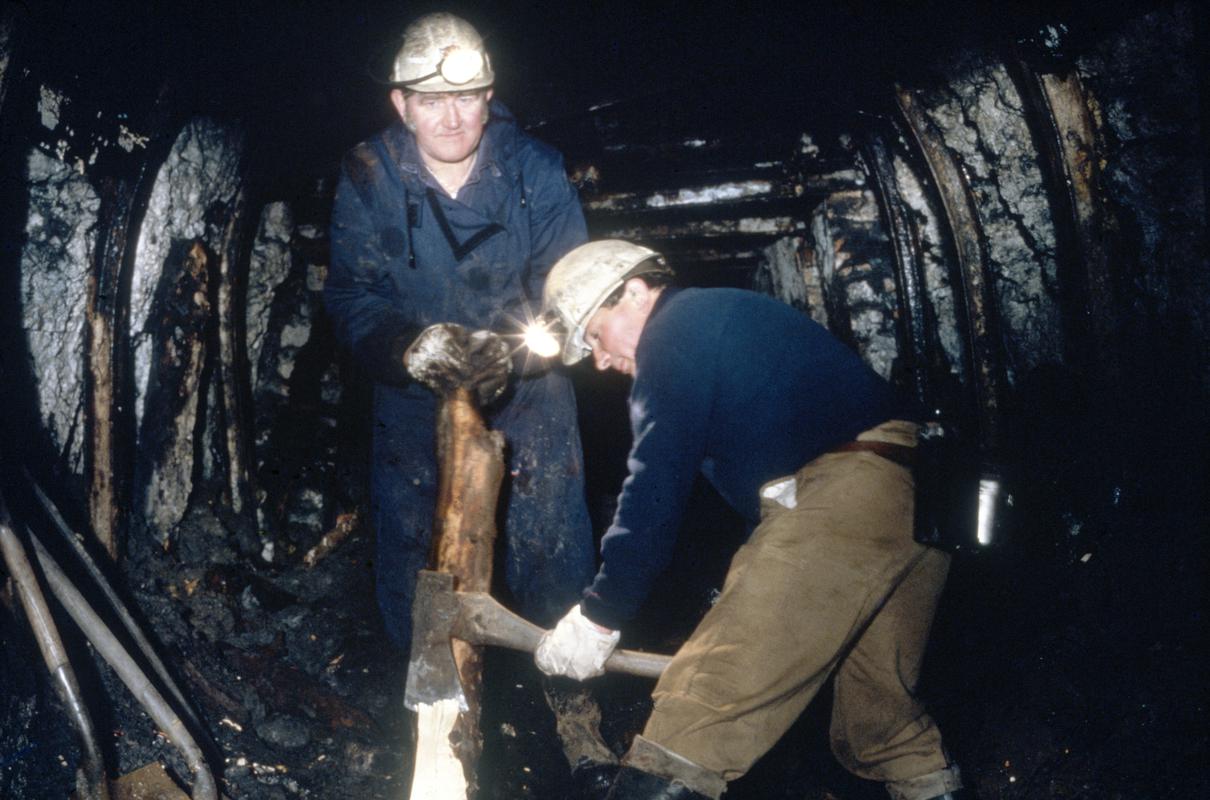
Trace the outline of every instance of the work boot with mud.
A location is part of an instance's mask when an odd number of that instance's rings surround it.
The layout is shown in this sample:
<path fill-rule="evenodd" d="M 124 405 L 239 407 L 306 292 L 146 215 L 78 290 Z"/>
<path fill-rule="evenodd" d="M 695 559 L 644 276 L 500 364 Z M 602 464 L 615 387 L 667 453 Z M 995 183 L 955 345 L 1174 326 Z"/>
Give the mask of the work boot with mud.
<path fill-rule="evenodd" d="M 726 790 L 726 783 L 720 775 L 697 764 L 684 757 L 641 736 L 637 736 L 625 756 L 612 788 L 605 800 L 718 800 Z"/>
<path fill-rule="evenodd" d="M 603 740 L 600 732 L 601 710 L 589 691 L 578 682 L 563 678 L 547 676 L 543 678 L 542 685 L 545 698 L 555 717 L 557 733 L 571 770 L 573 800 L 605 800 L 618 770 L 618 759 Z"/>
<path fill-rule="evenodd" d="M 971 789 L 964 786 L 961 777 L 961 772 L 957 765 L 952 763 L 943 768 L 911 779 L 885 783 L 886 792 L 892 800 L 915 800 L 919 798 L 929 800 L 977 800 L 975 792 Z"/>
<path fill-rule="evenodd" d="M 631 767 L 621 766 L 612 788 L 605 800 L 711 800 L 707 796 L 694 791 L 678 781 L 670 781 L 655 775 Z"/>

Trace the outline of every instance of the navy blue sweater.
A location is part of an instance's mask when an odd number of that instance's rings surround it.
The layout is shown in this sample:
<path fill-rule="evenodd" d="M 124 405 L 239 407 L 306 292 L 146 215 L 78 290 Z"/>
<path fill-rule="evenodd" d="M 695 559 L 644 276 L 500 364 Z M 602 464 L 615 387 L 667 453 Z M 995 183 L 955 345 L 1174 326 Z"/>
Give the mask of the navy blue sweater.
<path fill-rule="evenodd" d="M 664 289 L 646 323 L 635 353 L 636 371 L 629 401 L 633 443 L 615 517 L 601 544 L 602 564 L 592 584 L 584 591 L 582 609 L 591 620 L 614 629 L 632 617 L 671 558 L 678 526 L 696 474 L 700 471 L 729 503 L 753 525 L 759 521 L 759 489 L 765 482 L 794 473 L 817 456 L 884 421 L 909 416 L 893 389 L 853 352 L 808 316 L 768 296 L 735 289 Z"/>

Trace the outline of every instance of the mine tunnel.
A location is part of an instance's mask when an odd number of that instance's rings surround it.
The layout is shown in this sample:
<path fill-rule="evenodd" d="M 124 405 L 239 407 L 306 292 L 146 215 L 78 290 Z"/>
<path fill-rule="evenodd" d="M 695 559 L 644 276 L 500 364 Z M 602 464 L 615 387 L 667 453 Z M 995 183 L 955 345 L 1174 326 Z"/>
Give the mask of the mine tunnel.
<path fill-rule="evenodd" d="M 969 788 L 983 798 L 1176 798 L 1208 793 L 1205 661 L 1207 390 L 1210 386 L 1210 278 L 1206 234 L 1207 10 L 1197 2 L 751 4 L 491 3 L 137 3 L 7 0 L 0 9 L 0 305 L 2 381 L 0 631 L 0 797 L 24 800 L 93 796 L 107 782 L 114 797 L 406 798 L 416 749 L 413 715 L 403 707 L 405 657 L 389 642 L 377 609 L 369 489 L 372 380 L 336 337 L 324 304 L 333 198 L 343 154 L 397 119 L 381 77 L 409 20 L 435 9 L 461 14 L 482 32 L 496 72 L 494 91 L 524 131 L 559 151 L 593 237 L 631 240 L 664 254 L 684 286 L 742 288 L 773 296 L 821 324 L 927 414 L 957 430 L 980 476 L 995 480 L 1003 500 L 991 541 L 954 552 L 918 688 Z M 472 775 L 478 800 L 575 798 L 575 788 L 531 657 L 487 647 L 482 670 L 482 749 Z M 715 599 L 745 526 L 705 481 L 698 482 L 670 564 L 622 640 L 627 648 L 674 653 Z M 829 692 L 823 691 L 773 749 L 728 788 L 726 798 L 828 800 L 886 797 L 882 786 L 846 773 L 828 750 Z M 589 513 L 596 538 L 608 527 L 628 465 L 627 379 L 572 366 Z M 621 756 L 651 711 L 650 679 L 611 675 L 591 680 L 606 745 Z M 516 606 L 498 570 L 490 591 L 506 607 Z"/>

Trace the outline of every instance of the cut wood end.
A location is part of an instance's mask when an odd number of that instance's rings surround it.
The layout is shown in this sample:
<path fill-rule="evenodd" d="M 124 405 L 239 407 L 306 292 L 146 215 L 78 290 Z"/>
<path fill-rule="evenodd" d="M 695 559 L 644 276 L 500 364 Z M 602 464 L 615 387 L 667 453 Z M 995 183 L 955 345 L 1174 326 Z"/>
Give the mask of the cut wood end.
<path fill-rule="evenodd" d="M 432 704 L 420 703 L 417 708 L 417 731 L 415 761 L 410 800 L 467 800 L 468 786 L 461 762 L 454 752 L 450 742 L 450 735 L 459 716 L 459 705 L 457 699 L 445 699 Z"/>

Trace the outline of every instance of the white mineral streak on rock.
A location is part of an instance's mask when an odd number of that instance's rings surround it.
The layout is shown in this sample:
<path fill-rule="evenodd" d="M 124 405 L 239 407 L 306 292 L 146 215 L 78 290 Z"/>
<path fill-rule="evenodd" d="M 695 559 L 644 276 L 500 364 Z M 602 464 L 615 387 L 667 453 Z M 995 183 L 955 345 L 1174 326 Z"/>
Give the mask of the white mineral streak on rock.
<path fill-rule="evenodd" d="M 653 208 L 708 204 L 745 198 L 769 195 L 774 189 L 769 181 L 757 181 L 732 182 L 706 187 L 681 189 L 674 195 L 659 193 L 648 198 L 647 205 Z"/>
<path fill-rule="evenodd" d="M 799 254 L 803 241 L 801 237 L 784 237 L 763 249 L 761 262 L 757 270 L 756 285 L 766 293 L 800 310 L 808 311 L 811 305 L 808 295 L 807 277 L 804 273 L 805 269 Z"/>
<path fill-rule="evenodd" d="M 66 98 L 56 90 L 44 85 L 40 86 L 38 108 L 41 124 L 48 129 L 53 130 L 59 125 L 61 107 L 66 102 Z"/>

